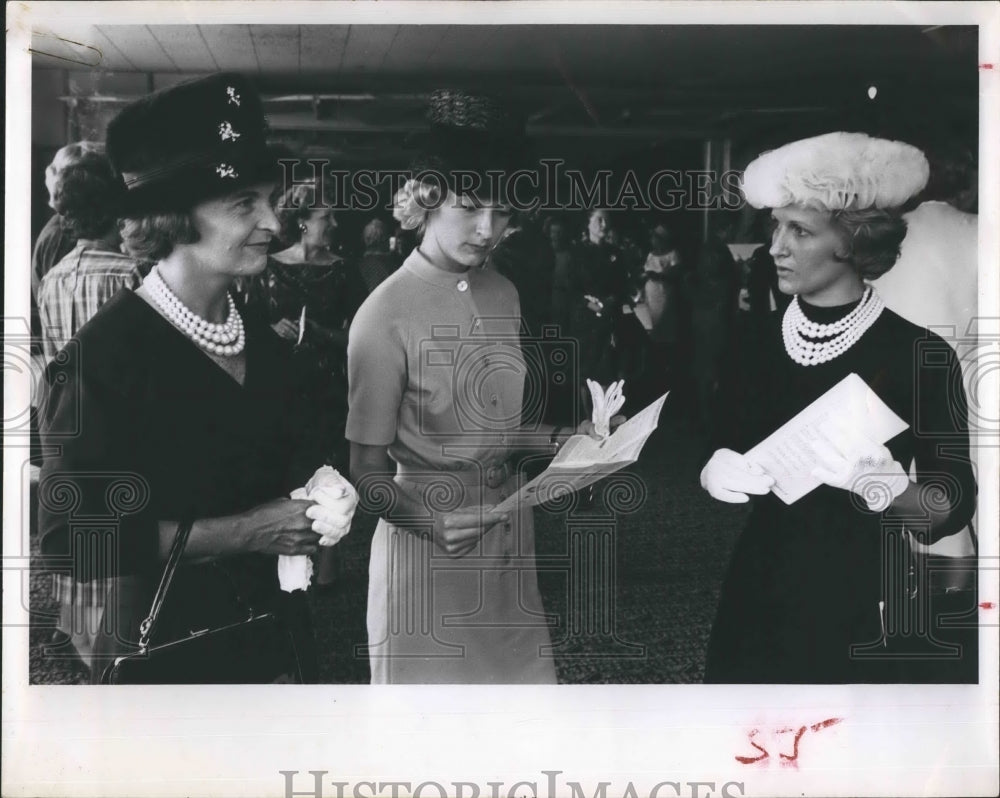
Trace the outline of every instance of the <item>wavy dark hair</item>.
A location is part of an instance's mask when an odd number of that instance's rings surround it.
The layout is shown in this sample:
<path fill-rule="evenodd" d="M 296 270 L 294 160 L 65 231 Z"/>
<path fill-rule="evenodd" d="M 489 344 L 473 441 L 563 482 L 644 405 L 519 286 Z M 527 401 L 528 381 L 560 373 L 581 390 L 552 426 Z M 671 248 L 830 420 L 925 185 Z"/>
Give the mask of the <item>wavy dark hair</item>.
<path fill-rule="evenodd" d="M 120 232 L 124 249 L 131 256 L 139 261 L 152 264 L 168 257 L 177 244 L 190 244 L 199 241 L 199 235 L 189 214 L 185 212 L 159 212 L 132 218 L 123 218 L 120 222 Z"/>
<path fill-rule="evenodd" d="M 848 248 L 845 253 L 837 253 L 838 259 L 851 263 L 863 279 L 874 280 L 889 271 L 899 258 L 901 245 L 906 235 L 907 226 L 900 209 L 886 209 L 871 208 L 862 210 L 850 209 L 832 211 L 832 223 L 845 233 Z"/>
<path fill-rule="evenodd" d="M 83 153 L 79 160 L 62 169 L 53 194 L 53 206 L 62 219 L 65 226 L 78 238 L 101 238 L 114 229 L 123 190 L 120 182 L 114 174 L 109 160 L 104 154 L 94 151 Z"/>

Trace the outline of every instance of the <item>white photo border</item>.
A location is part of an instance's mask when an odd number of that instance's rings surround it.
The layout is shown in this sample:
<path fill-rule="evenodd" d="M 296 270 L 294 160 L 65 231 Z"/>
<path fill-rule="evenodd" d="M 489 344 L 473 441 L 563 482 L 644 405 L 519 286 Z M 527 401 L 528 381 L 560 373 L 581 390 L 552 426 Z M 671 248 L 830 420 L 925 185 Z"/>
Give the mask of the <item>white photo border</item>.
<path fill-rule="evenodd" d="M 159 688 L 28 687 L 28 614 L 17 600 L 3 603 L 3 795 L 8 796 L 286 796 L 286 771 L 297 771 L 291 786 L 299 794 L 313 794 L 313 771 L 324 771 L 322 795 L 355 795 L 392 794 L 388 782 L 433 782 L 471 797 L 471 785 L 501 794 L 547 796 L 550 777 L 559 796 L 573 794 L 575 781 L 588 797 L 607 782 L 607 796 L 623 794 L 629 784 L 640 797 L 664 781 L 658 795 L 989 795 L 998 792 L 998 684 L 998 626 L 981 626 L 981 683 L 977 686 L 617 686 L 385 688 L 352 685 Z M 28 266 L 30 262 L 31 31 L 86 24 L 385 23 L 511 24 L 529 21 L 565 24 L 795 24 L 980 25 L 980 62 L 994 65 L 980 70 L 980 317 L 999 319 L 1000 207 L 1000 7 L 993 3 L 511 2 L 507 3 L 171 2 L 9 2 L 6 51 L 5 414 L 27 403 L 27 374 L 8 367 L 7 343 L 20 329 L 16 320 L 28 318 Z M 4 597 L 19 596 L 26 562 L 26 449 L 4 446 Z M 798 768 L 746 767 L 733 758 L 747 748 L 748 730 L 813 724 L 842 719 L 805 741 Z M 979 448 L 981 550 L 981 600 L 997 603 L 998 544 L 997 448 Z M 981 401 L 996 408 L 995 380 Z"/>

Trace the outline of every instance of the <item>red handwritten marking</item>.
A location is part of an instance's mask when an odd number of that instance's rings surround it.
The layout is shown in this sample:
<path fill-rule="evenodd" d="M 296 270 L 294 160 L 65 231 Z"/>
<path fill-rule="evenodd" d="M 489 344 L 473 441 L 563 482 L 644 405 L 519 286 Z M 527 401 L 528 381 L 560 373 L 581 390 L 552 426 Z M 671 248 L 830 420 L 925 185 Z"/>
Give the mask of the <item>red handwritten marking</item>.
<path fill-rule="evenodd" d="M 791 755 L 779 751 L 779 757 L 782 762 L 788 764 L 797 764 L 797 760 L 799 755 L 799 744 L 802 737 L 808 728 L 805 725 L 797 729 L 799 730 L 787 729 L 783 729 L 778 733 L 787 733 L 795 731 L 795 735 L 793 739 L 793 747 Z"/>
<path fill-rule="evenodd" d="M 997 605 L 992 602 L 983 602 L 978 606 L 985 610 L 994 609 Z"/>
<path fill-rule="evenodd" d="M 979 65 L 980 69 L 993 70 L 996 66 L 992 63 L 984 63 Z"/>
<path fill-rule="evenodd" d="M 798 767 L 799 745 L 803 737 L 807 731 L 817 732 L 843 722 L 842 718 L 836 718 L 827 719 L 809 726 L 803 726 L 796 728 L 790 727 L 774 730 L 775 736 L 794 733 L 791 753 L 778 752 L 779 760 L 783 766 Z M 757 756 L 736 756 L 735 759 L 742 764 L 750 764 L 761 762 L 770 757 L 770 752 L 755 740 L 760 736 L 760 729 L 754 728 L 748 732 L 748 741 L 751 746 L 761 753 Z"/>
<path fill-rule="evenodd" d="M 734 759 L 743 764 L 751 764 L 760 761 L 769 757 L 768 751 L 753 740 L 759 735 L 759 729 L 754 728 L 750 731 L 748 736 L 748 740 L 751 746 L 762 752 L 760 756 L 753 757 L 737 756 Z"/>

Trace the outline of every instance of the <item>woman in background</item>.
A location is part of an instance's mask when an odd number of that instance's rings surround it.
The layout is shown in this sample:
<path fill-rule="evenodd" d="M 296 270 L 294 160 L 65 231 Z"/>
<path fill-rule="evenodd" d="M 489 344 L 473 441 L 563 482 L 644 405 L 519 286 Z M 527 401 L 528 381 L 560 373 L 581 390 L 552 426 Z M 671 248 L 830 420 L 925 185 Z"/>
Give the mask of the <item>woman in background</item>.
<path fill-rule="evenodd" d="M 739 278 L 737 266 L 727 245 L 730 230 L 729 223 L 718 214 L 713 220 L 716 224 L 709 239 L 700 246 L 693 269 L 685 276 L 684 289 L 690 311 L 692 353 L 690 370 L 693 378 L 695 405 L 694 419 L 702 431 L 709 432 L 717 414 L 716 401 L 720 372 L 732 344 L 734 321 L 738 306 Z"/>
<path fill-rule="evenodd" d="M 337 225 L 334 213 L 316 184 L 297 184 L 282 194 L 276 203 L 275 210 L 280 226 L 277 239 L 288 246 L 271 255 L 264 271 L 245 281 L 244 300 L 249 313 L 260 315 L 276 333 L 293 347 L 293 361 L 298 371 L 300 406 L 311 420 L 310 433 L 326 462 L 346 472 L 348 465 L 348 452 L 344 434 L 347 411 L 346 347 L 349 323 L 367 292 L 355 270 L 331 249 Z M 315 582 L 320 589 L 334 584 L 340 553 L 336 547 L 324 547 L 317 555 Z"/>
<path fill-rule="evenodd" d="M 620 354 L 616 337 L 623 305 L 629 298 L 629 276 L 627 266 L 620 251 L 612 242 L 612 223 L 610 210 L 596 207 L 587 213 L 586 239 L 574 249 L 573 258 L 575 284 L 572 300 L 572 316 L 571 333 L 578 341 L 581 379 L 592 379 L 606 386 L 620 377 Z M 579 388 L 585 407 L 589 407 L 589 393 L 582 384 Z"/>
<path fill-rule="evenodd" d="M 366 295 L 371 293 L 376 287 L 398 268 L 399 260 L 391 248 L 390 226 L 380 218 L 373 218 L 363 227 L 362 238 L 364 250 L 358 264 L 358 272 L 365 285 Z"/>
<path fill-rule="evenodd" d="M 76 245 L 43 276 L 37 295 L 43 356 L 46 366 L 90 318 L 122 288 L 138 288 L 142 280 L 137 262 L 120 251 L 121 242 L 117 227 L 119 184 L 103 149 L 86 150 L 72 163 L 63 167 L 53 187 L 53 203 L 61 229 L 76 239 Z M 95 633 L 103 608 L 90 606 L 85 610 L 75 601 L 73 585 L 58 579 L 55 584 L 55 595 L 60 604 L 60 619 L 47 651 L 50 656 L 65 656 L 75 650 L 86 666 L 90 664 Z M 74 623 L 74 614 L 86 619 L 87 623 Z"/>
<path fill-rule="evenodd" d="M 331 248 L 337 226 L 334 213 L 314 184 L 298 184 L 281 195 L 274 207 L 280 225 L 277 239 L 286 246 L 268 257 L 265 270 L 245 281 L 244 300 L 249 313 L 260 315 L 276 333 L 294 348 L 294 359 L 302 374 L 301 397 L 317 424 L 313 431 L 330 463 L 346 468 L 347 454 L 343 434 L 346 417 L 346 352 L 349 324 L 367 291 L 355 272 Z"/>

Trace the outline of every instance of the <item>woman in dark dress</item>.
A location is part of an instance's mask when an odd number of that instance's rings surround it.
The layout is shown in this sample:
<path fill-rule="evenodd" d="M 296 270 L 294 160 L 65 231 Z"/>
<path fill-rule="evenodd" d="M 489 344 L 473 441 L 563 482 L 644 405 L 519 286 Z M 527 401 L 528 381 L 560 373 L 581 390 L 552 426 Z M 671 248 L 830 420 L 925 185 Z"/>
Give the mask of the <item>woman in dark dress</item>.
<path fill-rule="evenodd" d="M 312 420 L 310 433 L 326 462 L 346 471 L 349 461 L 348 446 L 344 435 L 347 412 L 347 391 L 346 350 L 350 322 L 367 293 L 358 271 L 331 250 L 337 224 L 334 213 L 317 185 L 307 183 L 294 185 L 280 197 L 276 205 L 276 214 L 280 224 L 278 239 L 289 246 L 269 256 L 266 270 L 246 280 L 243 291 L 247 313 L 258 316 L 293 347 L 293 357 L 297 372 L 300 408 Z M 334 582 L 339 560 L 339 550 L 328 546 L 317 557 L 316 586 L 325 588 Z"/>
<path fill-rule="evenodd" d="M 976 680 L 975 639 L 955 658 L 927 668 L 927 656 L 944 651 L 938 640 L 907 635 L 896 623 L 906 612 L 908 534 L 926 543 L 961 529 L 973 514 L 976 488 L 970 462 L 964 395 L 954 352 L 944 340 L 888 311 L 865 281 L 890 269 L 906 231 L 897 209 L 926 184 L 928 168 L 922 153 L 908 145 L 837 132 L 788 145 L 758 158 L 744 173 L 744 192 L 751 205 L 772 208 L 775 227 L 770 251 L 776 261 L 780 291 L 795 296 L 785 314 L 776 314 L 757 358 L 741 358 L 756 369 L 750 379 L 734 379 L 719 429 L 719 446 L 700 475 L 703 486 L 716 500 L 753 503 L 750 517 L 733 556 L 709 643 L 706 682 L 836 683 Z M 811 444 L 818 464 L 810 474 L 820 485 L 790 505 L 770 492 L 776 480 L 743 454 L 851 373 L 857 374 L 909 427 L 884 444 L 862 438 L 858 432 L 830 427 Z"/>
<path fill-rule="evenodd" d="M 574 285 L 571 308 L 571 336 L 577 340 L 581 384 L 577 386 L 585 408 L 589 408 L 590 396 L 583 380 L 592 379 L 606 386 L 621 376 L 621 360 L 617 335 L 621 324 L 622 306 L 628 299 L 629 277 L 625 261 L 620 250 L 610 242 L 611 217 L 607 209 L 599 208 L 590 211 L 587 218 L 587 238 L 572 251 Z"/>
<path fill-rule="evenodd" d="M 127 106 L 108 126 L 108 154 L 123 183 L 123 242 L 133 255 L 157 263 L 138 291 L 120 291 L 77 334 L 49 367 L 49 392 L 41 422 L 42 442 L 48 447 L 39 490 L 43 555 L 72 563 L 71 574 L 60 577 L 81 603 L 106 607 L 95 647 L 94 682 L 116 656 L 133 649 L 180 521 L 194 521 L 183 559 L 168 594 L 153 643 L 160 644 L 199 630 L 244 620 L 251 611 L 273 610 L 285 618 L 297 638 L 306 678 L 311 675 L 309 626 L 303 593 L 280 592 L 276 556 L 316 553 L 321 536 L 338 539 L 353 508 L 330 502 L 287 499 L 323 460 L 305 450 L 288 347 L 267 326 L 242 317 L 229 292 L 236 278 L 262 271 L 278 223 L 270 204 L 278 160 L 266 143 L 261 101 L 241 76 L 223 74 L 173 87 Z M 177 682 L 197 680 L 197 674 L 177 674 Z"/>
<path fill-rule="evenodd" d="M 284 193 L 277 202 L 276 212 L 280 225 L 278 237 L 287 247 L 270 255 L 265 270 L 245 281 L 244 293 L 247 312 L 261 317 L 280 336 L 293 346 L 296 363 L 302 374 L 301 388 L 302 398 L 322 427 L 313 430 L 329 462 L 347 467 L 347 451 L 344 433 L 347 394 L 346 351 L 350 322 L 366 295 L 366 289 L 358 273 L 330 248 L 337 225 L 334 215 L 315 185 L 299 184 Z"/>

